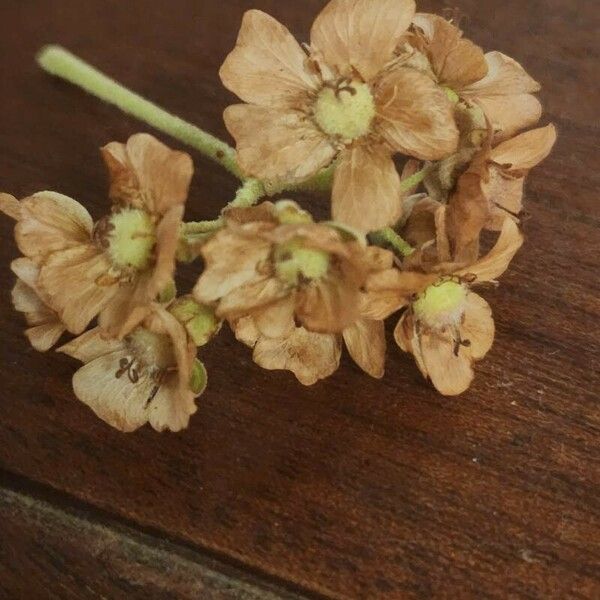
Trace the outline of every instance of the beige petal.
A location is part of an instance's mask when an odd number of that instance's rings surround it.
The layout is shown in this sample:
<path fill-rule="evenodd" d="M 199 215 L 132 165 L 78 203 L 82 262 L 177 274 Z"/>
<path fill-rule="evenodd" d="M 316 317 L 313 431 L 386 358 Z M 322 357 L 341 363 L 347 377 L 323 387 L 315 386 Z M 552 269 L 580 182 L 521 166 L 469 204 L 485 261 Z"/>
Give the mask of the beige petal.
<path fill-rule="evenodd" d="M 411 353 L 414 357 L 418 367 L 422 375 L 427 378 L 428 374 L 421 351 L 420 340 L 415 327 L 413 317 L 410 311 L 406 311 L 401 317 L 394 331 L 394 337 L 397 344 L 404 352 Z"/>
<path fill-rule="evenodd" d="M 456 151 L 459 140 L 459 133 L 455 122 L 453 105 L 440 87 L 428 77 L 414 70 L 400 67 L 391 70 L 379 81 L 375 92 L 377 111 L 376 128 L 395 151 L 425 160 L 437 160 L 445 157 Z"/>
<path fill-rule="evenodd" d="M 25 314 L 30 325 L 39 324 L 40 321 L 31 320 L 29 315 L 44 315 L 51 314 L 51 312 L 31 286 L 18 279 L 11 294 L 13 305 L 16 310 Z"/>
<path fill-rule="evenodd" d="M 226 59 L 219 72 L 223 84 L 245 102 L 265 106 L 280 107 L 298 104 L 310 90 L 315 90 L 318 82 L 306 67 L 307 57 L 303 50 L 286 28 L 270 16 L 258 10 L 249 10 L 244 15 L 236 46 Z"/>
<path fill-rule="evenodd" d="M 378 378 L 382 378 L 384 374 L 386 346 L 384 324 L 382 320 L 359 319 L 352 325 L 343 331 L 343 338 L 347 348 L 352 358 L 361 369 L 373 377 Z"/>
<path fill-rule="evenodd" d="M 254 324 L 262 335 L 272 338 L 277 338 L 284 337 L 291 334 L 295 328 L 294 317 L 295 300 L 294 295 L 290 295 L 269 305 L 263 309 L 258 310 L 253 313 Z"/>
<path fill-rule="evenodd" d="M 480 259 L 469 267 L 457 271 L 456 275 L 474 275 L 479 282 L 491 281 L 495 280 L 505 272 L 512 259 L 523 243 L 524 239 L 516 223 L 510 219 L 506 219 L 499 237 L 496 243 L 487 255 Z"/>
<path fill-rule="evenodd" d="M 370 148 L 366 146 L 356 146 L 343 152 L 339 163 L 335 171 L 332 195 L 332 212 L 334 220 L 355 228 L 362 232 L 367 232 L 393 225 L 400 218 L 402 211 L 402 203 L 400 193 L 400 179 L 393 161 L 383 148 Z"/>
<path fill-rule="evenodd" d="M 463 91 L 464 95 L 477 98 L 493 96 L 501 96 L 536 93 L 540 90 L 540 85 L 532 78 L 528 74 L 518 62 L 500 52 L 494 51 L 486 53 L 485 58 L 488 65 L 488 72 L 486 76 Z"/>
<path fill-rule="evenodd" d="M 57 317 L 55 320 L 32 327 L 25 330 L 25 333 L 33 348 L 40 352 L 46 352 L 56 344 L 65 331 L 65 328 Z"/>
<path fill-rule="evenodd" d="M 20 202 L 13 196 L 9 194 L 4 193 L 0 193 L 0 211 L 2 212 L 11 218 L 18 221 L 21 215 L 21 211 Z"/>
<path fill-rule="evenodd" d="M 116 351 L 96 358 L 80 368 L 73 377 L 73 388 L 77 397 L 91 408 L 97 416 L 120 431 L 129 432 L 136 430 L 148 421 L 148 410 L 147 403 L 153 392 L 155 386 L 154 382 L 148 374 L 142 376 L 137 383 L 132 383 L 126 375 L 119 377 L 115 376 L 120 369 L 119 360 L 129 358 L 127 353 L 122 351 Z"/>
<path fill-rule="evenodd" d="M 520 94 L 509 96 L 494 96 L 477 98 L 476 102 L 482 109 L 489 121 L 495 133 L 495 141 L 509 138 L 521 130 L 534 125 L 538 122 L 542 114 L 542 105 L 536 97 L 530 94 Z"/>
<path fill-rule="evenodd" d="M 161 432 L 167 430 L 174 432 L 180 431 L 188 427 L 190 416 L 198 410 L 195 401 L 194 393 L 190 391 L 183 392 L 179 389 L 176 377 L 170 377 L 161 385 L 159 390 L 148 406 L 147 413 L 149 423 L 156 431 Z"/>
<path fill-rule="evenodd" d="M 291 290 L 278 279 L 274 277 L 264 277 L 260 279 L 238 287 L 231 291 L 222 298 L 217 307 L 216 313 L 219 317 L 233 319 L 243 316 L 256 309 L 266 306 L 283 298 L 290 296 Z"/>
<path fill-rule="evenodd" d="M 154 214 L 164 214 L 174 206 L 184 204 L 187 198 L 190 183 L 193 173 L 193 165 L 191 157 L 185 153 L 172 150 L 149 134 L 135 134 L 129 138 L 126 145 L 113 142 L 101 149 L 111 178 L 110 197 L 113 202 L 147 210 Z"/>
<path fill-rule="evenodd" d="M 460 327 L 461 340 L 470 342 L 468 349 L 472 358 L 476 360 L 482 359 L 492 347 L 495 333 L 495 327 L 491 309 L 489 305 L 482 297 L 475 293 L 469 291 L 466 300 L 464 320 Z"/>
<path fill-rule="evenodd" d="M 235 139 L 239 164 L 246 174 L 274 184 L 299 182 L 313 175 L 332 161 L 336 154 L 336 150 L 328 139 L 303 113 L 291 110 L 269 108 L 260 106 L 239 104 L 230 106 L 224 111 L 224 118 L 227 129 Z"/>
<path fill-rule="evenodd" d="M 126 347 L 125 342 L 111 338 L 106 338 L 103 334 L 101 328 L 95 327 L 74 339 L 56 350 L 79 360 L 84 363 L 88 363 L 104 355 L 119 351 L 125 351 Z"/>
<path fill-rule="evenodd" d="M 441 207 L 440 203 L 425 196 L 417 201 L 413 206 L 411 211 L 402 230 L 401 235 L 408 243 L 414 247 L 419 248 L 436 238 L 436 222 L 435 217 L 436 211 Z"/>
<path fill-rule="evenodd" d="M 286 337 L 273 339 L 263 336 L 259 338 L 254 348 L 253 359 L 260 366 L 269 370 L 287 370 L 292 371 L 302 385 L 312 385 L 321 379 L 328 377 L 338 368 L 341 352 L 341 345 L 339 337 L 333 334 L 323 334 L 310 332 L 301 327 L 297 327 L 292 334 Z"/>
<path fill-rule="evenodd" d="M 372 80 L 394 56 L 394 51 L 401 37 L 409 27 L 415 11 L 415 0 L 331 0 L 316 18 L 311 31 L 311 45 L 321 54 L 328 65 L 336 68 L 341 75 L 351 76 L 355 70 L 366 82 Z"/>
<path fill-rule="evenodd" d="M 261 333 L 257 327 L 253 316 L 247 316 L 230 322 L 230 325 L 235 335 L 237 340 L 252 348 L 253 348 L 258 340 L 261 336 Z"/>
<path fill-rule="evenodd" d="M 194 289 L 194 295 L 201 303 L 210 304 L 225 296 L 240 286 L 263 279 L 257 272 L 258 266 L 269 258 L 271 247 L 270 242 L 261 239 L 255 235 L 245 235 L 241 232 L 224 229 L 202 246 L 202 253 L 205 263 L 205 268 Z"/>
<path fill-rule="evenodd" d="M 15 238 L 22 253 L 37 262 L 43 260 L 53 252 L 89 243 L 93 226 L 93 222 L 87 210 L 74 200 L 66 196 L 52 192 L 40 192 L 20 202 L 20 218 L 15 227 Z"/>
<path fill-rule="evenodd" d="M 303 326 L 310 331 L 324 333 L 339 333 L 358 318 L 360 307 L 360 297 L 358 288 L 341 279 L 337 281 L 315 281 L 300 290 L 297 295 L 296 310 L 296 316 Z"/>
<path fill-rule="evenodd" d="M 550 153 L 556 141 L 557 136 L 555 126 L 551 124 L 548 126 L 528 131 L 502 143 L 492 149 L 490 156 L 491 160 L 509 170 L 513 171 L 528 170 L 534 167 L 546 158 Z"/>
<path fill-rule="evenodd" d="M 491 164 L 489 172 L 489 180 L 483 184 L 484 193 L 488 200 L 492 206 L 492 211 L 490 219 L 485 228 L 497 231 L 501 231 L 505 218 L 510 218 L 514 220 L 518 220 L 518 216 L 521 212 L 523 207 L 523 198 L 525 177 L 511 176 L 503 169 Z"/>
<path fill-rule="evenodd" d="M 371 275 L 366 282 L 366 290 L 361 308 L 362 316 L 373 319 L 384 319 L 406 305 L 414 294 L 419 293 L 438 279 L 438 275 L 407 271 L 401 271 L 397 269 L 391 269 Z"/>
<path fill-rule="evenodd" d="M 39 275 L 39 266 L 32 260 L 26 257 L 21 257 L 12 261 L 10 267 L 14 274 L 24 283 L 32 289 L 36 289 Z"/>
<path fill-rule="evenodd" d="M 153 300 L 173 279 L 175 271 L 176 261 L 176 256 L 179 240 L 180 231 L 184 210 L 184 206 L 180 205 L 168 209 L 161 220 L 156 230 L 156 258 L 148 288 L 148 300 Z"/>
<path fill-rule="evenodd" d="M 471 361 L 470 353 L 462 347 L 455 353 L 455 341 L 449 332 L 430 331 L 421 333 L 419 340 L 423 363 L 428 375 L 436 389 L 443 395 L 450 396 L 461 394 L 469 388 L 474 376 Z"/>
<path fill-rule="evenodd" d="M 425 51 L 431 63 L 433 70 L 441 84 L 449 87 L 455 91 L 460 91 L 465 87 L 484 78 L 489 70 L 483 51 L 471 41 L 462 38 L 462 31 L 441 16 L 425 13 L 418 13 L 413 20 L 414 24 L 423 30 L 427 40 Z"/>
<path fill-rule="evenodd" d="M 103 278 L 109 273 L 110 265 L 105 255 L 92 245 L 75 247 L 54 253 L 41 268 L 38 285 L 51 302 L 51 307 L 55 309 L 71 333 L 81 333 L 89 323 L 111 300 L 118 290 L 118 285 L 102 285 Z"/>

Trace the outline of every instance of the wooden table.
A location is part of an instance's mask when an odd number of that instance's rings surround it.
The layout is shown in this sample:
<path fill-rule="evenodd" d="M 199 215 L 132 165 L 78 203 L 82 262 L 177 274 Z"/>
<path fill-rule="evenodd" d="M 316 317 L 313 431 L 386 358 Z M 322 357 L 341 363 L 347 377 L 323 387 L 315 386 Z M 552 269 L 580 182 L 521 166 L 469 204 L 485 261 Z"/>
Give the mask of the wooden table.
<path fill-rule="evenodd" d="M 225 332 L 203 353 L 211 383 L 187 432 L 160 435 L 147 428 L 126 436 L 110 429 L 72 396 L 70 377 L 77 363 L 63 355 L 34 353 L 22 335 L 23 323 L 10 306 L 9 261 L 17 255 L 8 218 L 0 219 L 2 286 L 0 309 L 2 395 L 0 406 L 0 598 L 368 598 L 600 598 L 599 224 L 599 7 L 592 0 L 452 0 L 467 16 L 466 33 L 483 46 L 516 56 L 543 85 L 544 122 L 556 122 L 560 136 L 554 154 L 529 177 L 527 243 L 499 289 L 487 292 L 497 320 L 497 341 L 468 394 L 454 399 L 440 397 L 423 381 L 412 360 L 390 344 L 386 379 L 379 383 L 364 376 L 346 358 L 335 376 L 309 389 L 297 385 L 290 374 L 266 372 L 253 365 L 249 352 Z M 225 135 L 220 113 L 233 98 L 221 88 L 216 71 L 235 39 L 243 11 L 254 6 L 273 14 L 303 40 L 323 0 L 170 0 L 50 0 L 43 2 L 2 1 L 0 9 L 0 62 L 3 74 L 0 107 L 0 187 L 20 197 L 47 188 L 79 198 L 98 217 L 106 208 L 106 177 L 96 148 L 111 140 L 124 140 L 143 125 L 37 69 L 32 57 L 43 43 L 61 43 L 132 88 L 219 135 Z M 188 216 L 194 219 L 212 218 L 235 191 L 236 182 L 221 170 L 192 152 L 196 166 Z M 441 11 L 444 0 L 423 0 L 421 9 Z"/>

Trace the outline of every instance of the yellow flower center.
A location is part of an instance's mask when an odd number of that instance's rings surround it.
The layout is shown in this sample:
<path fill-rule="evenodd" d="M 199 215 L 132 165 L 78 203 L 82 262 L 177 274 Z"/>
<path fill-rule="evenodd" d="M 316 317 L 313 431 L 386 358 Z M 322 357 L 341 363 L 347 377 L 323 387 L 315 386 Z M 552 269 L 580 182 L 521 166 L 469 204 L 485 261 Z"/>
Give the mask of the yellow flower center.
<path fill-rule="evenodd" d="M 109 220 L 111 227 L 108 236 L 108 249 L 112 262 L 119 268 L 132 268 L 138 270 L 145 270 L 151 261 L 152 251 L 156 242 L 156 229 L 153 221 L 149 214 L 139 209 L 126 209 L 111 216 Z"/>
<path fill-rule="evenodd" d="M 142 365 L 153 370 L 160 370 L 167 369 L 176 365 L 176 361 L 171 338 L 165 334 L 158 334 L 142 327 L 137 327 L 126 339 L 127 345 L 135 358 Z"/>
<path fill-rule="evenodd" d="M 412 306 L 414 312 L 417 318 L 432 327 L 458 323 L 462 316 L 467 292 L 467 288 L 462 284 L 452 281 L 444 281 L 430 286 L 422 293 L 418 297 Z"/>
<path fill-rule="evenodd" d="M 314 280 L 319 279 L 327 273 L 330 263 L 330 258 L 328 253 L 324 251 L 305 247 L 300 240 L 295 240 L 280 245 L 276 248 L 274 256 L 276 273 L 280 280 L 291 285 L 297 285 L 304 280 Z"/>
<path fill-rule="evenodd" d="M 315 106 L 315 119 L 322 131 L 331 136 L 338 136 L 346 140 L 353 140 L 368 133 L 376 111 L 374 98 L 368 85 L 357 81 L 352 81 L 336 88 L 324 87 L 318 95 Z"/>
<path fill-rule="evenodd" d="M 197 346 L 203 346 L 208 342 L 219 327 L 219 323 L 212 308 L 199 303 L 190 297 L 184 297 L 175 301 L 171 307 L 169 307 L 169 311 L 179 322 L 183 324 L 191 338 Z"/>

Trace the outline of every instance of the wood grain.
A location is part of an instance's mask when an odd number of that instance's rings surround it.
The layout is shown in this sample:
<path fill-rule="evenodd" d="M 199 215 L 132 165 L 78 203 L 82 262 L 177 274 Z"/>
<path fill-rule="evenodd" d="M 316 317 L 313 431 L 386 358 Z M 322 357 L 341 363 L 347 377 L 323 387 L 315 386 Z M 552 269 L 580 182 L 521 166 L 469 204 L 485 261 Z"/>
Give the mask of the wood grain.
<path fill-rule="evenodd" d="M 421 378 L 411 359 L 390 343 L 386 378 L 380 383 L 364 376 L 346 359 L 334 377 L 312 388 L 300 388 L 289 374 L 264 372 L 252 364 L 249 353 L 226 332 L 204 352 L 210 385 L 187 432 L 162 436 L 147 430 L 123 436 L 103 424 L 72 396 L 69 379 L 76 364 L 65 356 L 36 354 L 27 344 L 9 302 L 11 279 L 5 275 L 0 302 L 1 359 L 4 388 L 0 409 L 0 467 L 53 488 L 127 521 L 302 589 L 306 594 L 335 598 L 600 598 L 599 300 L 600 186 L 598 75 L 600 12 L 594 3 L 581 0 L 453 0 L 468 18 L 463 24 L 469 36 L 482 45 L 517 57 L 543 85 L 544 122 L 556 122 L 560 136 L 555 152 L 528 180 L 526 244 L 499 288 L 484 292 L 496 315 L 497 341 L 468 393 L 456 399 L 441 398 Z M 253 6 L 271 13 L 304 40 L 322 1 L 216 0 L 170 2 L 98 0 L 31 3 L 6 0 L 0 8 L 0 56 L 5 70 L 0 127 L 0 180 L 2 189 L 20 196 L 42 189 L 55 189 L 79 199 L 98 217 L 106 205 L 106 181 L 96 148 L 142 129 L 138 123 L 38 71 L 31 58 L 42 43 L 60 42 L 136 90 L 219 135 L 225 135 L 220 111 L 234 99 L 218 85 L 217 69 L 235 39 L 243 11 Z M 188 213 L 190 219 L 212 218 L 232 196 L 236 182 L 193 152 L 196 168 Z M 16 252 L 9 222 L 0 220 L 0 265 L 4 273 Z M 420 2 L 420 9 L 441 11 L 442 1 Z M 15 560 L 27 553 L 27 545 L 13 544 Z M 325 200 L 310 199 L 311 207 L 324 214 Z M 181 282 L 192 285 L 194 272 L 188 269 Z M 7 520 L 0 521 L 0 535 L 7 536 Z"/>

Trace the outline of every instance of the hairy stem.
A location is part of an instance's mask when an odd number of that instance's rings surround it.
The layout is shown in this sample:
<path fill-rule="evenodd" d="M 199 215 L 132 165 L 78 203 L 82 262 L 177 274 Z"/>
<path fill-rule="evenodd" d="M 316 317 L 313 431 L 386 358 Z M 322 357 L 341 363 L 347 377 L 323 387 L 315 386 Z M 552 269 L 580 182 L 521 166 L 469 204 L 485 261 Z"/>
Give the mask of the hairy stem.
<path fill-rule="evenodd" d="M 389 248 L 405 257 L 409 256 L 414 252 L 414 248 L 409 244 L 397 233 L 390 227 L 388 227 L 383 229 L 370 233 L 368 237 L 370 242 L 375 245 Z"/>

